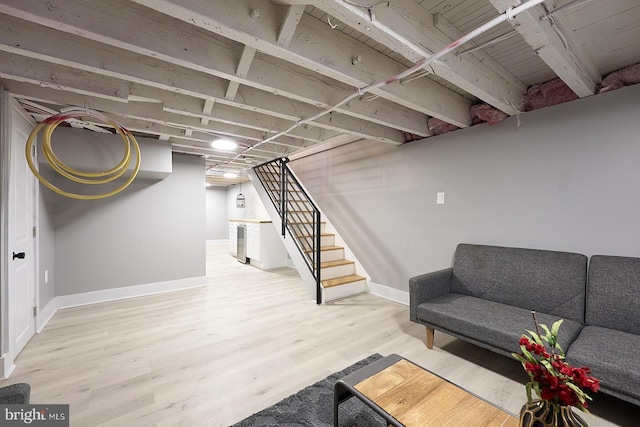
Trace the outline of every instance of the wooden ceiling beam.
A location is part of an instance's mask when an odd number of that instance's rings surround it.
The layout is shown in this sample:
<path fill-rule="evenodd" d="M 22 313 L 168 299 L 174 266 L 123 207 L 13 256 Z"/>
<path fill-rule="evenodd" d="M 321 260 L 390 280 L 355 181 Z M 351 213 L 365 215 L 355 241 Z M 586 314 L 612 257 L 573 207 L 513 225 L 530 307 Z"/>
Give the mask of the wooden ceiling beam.
<path fill-rule="evenodd" d="M 288 7 L 267 2 L 251 0 L 216 0 L 215 7 L 208 0 L 132 0 L 135 2 L 220 35 L 253 47 L 267 54 L 298 65 L 356 88 L 361 88 L 387 79 L 405 70 L 404 66 L 349 36 L 339 31 L 334 31 L 327 25 L 310 16 L 303 14 L 294 37 L 286 49 L 277 43 L 277 29 Z M 429 79 L 421 79 L 404 85 L 394 84 L 372 91 L 376 95 L 425 114 L 436 117 L 461 127 L 470 126 L 469 112 L 470 102 L 456 93 Z M 360 56 L 362 60 L 354 63 L 355 56 Z M 344 98 L 354 92 L 351 90 L 340 98 Z M 255 9 L 260 13 L 250 13 Z"/>
<path fill-rule="evenodd" d="M 173 115 L 161 112 L 161 105 L 146 105 L 124 104 L 98 98 L 92 98 L 65 92 L 63 98 L 71 105 L 79 105 L 76 101 L 83 100 L 87 103 L 86 108 L 98 109 L 113 116 L 115 120 L 122 124 L 130 130 L 158 135 L 160 139 L 167 140 L 186 139 L 193 142 L 208 144 L 214 136 L 209 133 L 209 129 L 198 127 L 196 121 L 189 124 L 181 123 L 174 123 L 171 119 Z M 26 84 L 9 82 L 8 88 L 23 104 L 28 105 L 37 105 L 38 117 L 42 119 L 51 114 L 56 114 L 67 107 L 58 105 L 57 109 L 51 108 L 47 105 L 57 105 L 57 102 L 46 98 L 53 90 Z M 284 137 L 264 145 L 252 152 L 256 156 L 258 152 L 274 154 L 277 156 L 298 151 L 307 147 L 306 143 L 290 138 Z M 262 138 L 251 138 L 243 134 L 241 144 L 245 148 L 251 147 Z M 105 125 L 91 120 L 77 120 L 77 127 L 86 127 L 87 123 L 95 125 Z M 270 146 L 285 147 L 275 150 L 267 150 Z M 237 153 L 226 155 L 220 155 L 226 158 Z M 212 148 L 207 150 L 214 152 L 220 151 Z M 152 112 L 152 117 L 143 116 Z M 274 158 L 266 156 L 261 156 L 265 159 Z M 225 134 L 216 129 L 216 133 Z M 148 126 L 144 126 L 145 122 L 148 122 Z M 236 136 L 231 132 L 229 136 Z M 36 104 L 32 101 L 40 103 Z"/>
<path fill-rule="evenodd" d="M 144 93 L 144 97 L 137 98 L 165 98 L 163 103 L 146 102 L 144 106 L 136 102 L 124 103 L 102 98 L 87 94 L 81 94 L 44 87 L 34 83 L 27 83 L 9 79 L 4 79 L 4 88 L 21 98 L 61 105 L 84 107 L 114 114 L 141 118 L 148 117 L 159 117 L 166 121 L 196 128 L 226 131 L 233 129 L 236 134 L 244 136 L 251 135 L 254 140 L 258 140 L 265 135 L 277 133 L 279 129 L 289 127 L 291 122 L 273 123 L 274 118 L 223 105 L 217 105 L 214 116 L 207 116 L 214 123 L 197 126 L 197 122 L 194 118 L 201 120 L 204 116 L 199 112 L 203 101 L 199 99 L 147 87 L 143 92 L 138 92 L 138 85 L 132 84 L 131 88 L 135 94 Z M 298 147 L 303 147 L 335 137 L 339 132 L 332 131 L 316 127 L 297 129 L 289 135 L 278 138 L 277 142 Z M 167 108 L 173 104 L 179 105 L 179 108 Z M 186 121 L 181 116 L 190 117 Z M 246 116 L 241 120 L 239 115 Z M 247 135 L 247 131 L 253 132 Z"/>
<path fill-rule="evenodd" d="M 238 60 L 237 43 L 204 32 L 186 23 L 122 0 L 96 3 L 88 0 L 78 0 L 71 4 L 61 3 L 52 11 L 45 0 L 26 2 L 19 0 L 5 0 L 0 6 L 0 13 L 12 16 L 76 36 L 62 38 L 52 33 L 52 44 L 45 35 L 34 41 L 33 37 L 24 39 L 28 47 L 20 47 L 55 60 L 72 62 L 77 66 L 96 68 L 96 72 L 118 74 L 133 81 L 146 84 L 150 80 L 166 89 L 177 86 L 174 90 L 215 99 L 217 103 L 225 101 L 226 83 L 216 81 L 211 76 L 233 81 L 270 93 L 269 102 L 256 107 L 249 104 L 247 108 L 261 108 L 265 112 L 281 107 L 295 115 L 301 102 L 315 107 L 312 115 L 352 92 L 348 86 L 281 60 L 256 53 L 248 77 L 244 78 L 235 75 Z M 385 100 L 376 100 L 369 102 L 352 102 L 348 108 L 339 109 L 345 114 L 365 118 L 379 124 L 420 135 L 429 135 L 424 114 Z M 87 54 L 77 54 L 75 47 L 82 49 L 82 45 L 88 45 Z M 261 95 L 245 92 L 245 96 L 257 98 Z M 121 55 L 128 50 L 134 54 Z M 3 32 L 0 37 L 11 37 Z M 13 25 L 18 32 L 19 26 Z"/>
<path fill-rule="evenodd" d="M 84 71 L 66 67 L 32 58 L 0 51 L 0 78 L 14 80 L 38 85 L 44 88 L 52 88 L 80 94 L 94 94 L 103 98 L 121 102 L 126 102 L 129 95 L 128 83 L 122 81 L 118 81 L 99 75 Z"/>
<path fill-rule="evenodd" d="M 134 98 L 138 97 L 159 100 L 164 110 L 171 113 L 203 118 L 213 121 L 241 126 L 251 129 L 259 130 L 263 132 L 276 133 L 291 126 L 293 120 L 285 120 L 259 112 L 254 112 L 241 108 L 237 108 L 238 103 L 224 104 L 220 102 L 215 103 L 207 116 L 200 112 L 206 110 L 207 100 L 192 97 L 151 87 L 132 84 L 129 89 Z M 309 128 L 298 128 L 290 133 L 288 137 L 318 142 L 328 138 L 327 132 L 317 126 Z"/>
<path fill-rule="evenodd" d="M 204 125 L 208 124 L 209 118 L 210 114 L 211 115 L 214 104 L 214 99 L 204 99 L 204 105 L 202 110 L 201 123 Z"/>
<path fill-rule="evenodd" d="M 353 28 L 361 28 L 363 33 L 415 63 L 424 59 L 439 51 L 458 38 L 442 32 L 434 24 L 434 16 L 415 0 L 394 0 L 388 7 L 386 3 L 381 3 L 369 10 L 341 0 L 311 0 L 311 4 L 329 14 Z M 457 56 L 449 55 L 431 63 L 428 70 L 482 100 L 511 115 L 515 114 L 527 87 L 487 55 L 480 59 L 472 55 Z"/>
<path fill-rule="evenodd" d="M 94 77 L 93 73 L 84 72 L 0 51 L 0 75 L 7 79 L 7 87 L 15 93 L 34 97 L 43 96 L 50 101 L 107 111 L 117 114 L 128 114 L 140 118 L 144 117 L 141 109 L 125 105 L 115 105 L 99 98 L 113 99 L 104 92 L 112 93 L 113 89 L 94 92 L 96 87 L 95 82 L 97 78 L 109 87 L 115 87 L 123 93 L 129 93 L 133 98 L 148 99 L 162 100 L 167 112 L 182 114 L 185 118 L 163 116 L 160 110 L 153 113 L 156 118 L 186 127 L 213 130 L 221 134 L 250 138 L 257 141 L 288 128 L 292 122 L 254 113 L 220 104 L 209 117 L 215 124 L 202 124 L 201 113 L 203 100 L 136 84 L 122 85 L 114 78 L 103 76 Z M 287 136 L 279 137 L 281 141 L 294 140 L 298 138 L 315 142 L 321 142 L 343 132 L 362 137 L 363 133 L 368 138 L 397 144 L 403 142 L 401 133 L 396 130 L 360 119 L 344 116 L 340 120 L 342 128 L 337 127 L 330 118 L 324 117 L 315 122 L 309 127 L 300 127 L 295 129 Z M 26 82 L 32 85 L 19 85 L 14 82 Z M 57 76 L 54 84 L 50 82 L 51 76 Z M 191 117 L 197 117 L 200 122 L 194 121 Z M 52 88 L 46 92 L 48 83 Z"/>
<path fill-rule="evenodd" d="M 206 155 L 213 158 L 217 158 L 225 161 L 229 161 L 238 154 L 234 152 L 229 152 L 222 154 L 217 150 L 209 147 L 204 147 L 196 145 L 188 144 L 183 144 L 176 142 L 171 142 L 172 147 L 177 147 L 183 150 L 192 150 L 192 152 L 196 151 L 201 154 Z M 270 159 L 274 157 L 270 155 L 266 156 L 255 153 L 254 152 L 253 156 L 263 159 Z"/>
<path fill-rule="evenodd" d="M 404 142 L 404 138 L 400 131 L 379 124 L 363 117 L 357 118 L 340 113 L 321 117 L 311 122 L 310 127 L 302 126 L 295 129 L 289 133 L 290 136 L 318 142 L 334 137 L 339 133 L 344 133 L 392 144 L 400 144 Z M 187 98 L 178 94 L 163 94 L 157 89 L 133 86 L 129 89 L 133 94 L 162 99 L 165 110 L 189 115 L 199 115 L 201 101 Z M 227 115 L 229 108 L 218 102 L 212 114 L 218 118 Z M 246 114 L 247 119 L 242 122 L 247 126 L 251 128 L 251 116 L 255 120 L 261 117 L 255 114 Z M 279 121 L 278 131 L 285 129 L 289 126 L 283 126 L 283 121 Z M 267 131 L 273 133 L 277 133 L 272 125 Z M 239 112 L 228 114 L 233 117 Z M 267 123 L 266 117 L 261 123 Z"/>
<path fill-rule="evenodd" d="M 140 103 L 124 103 L 87 95 L 55 90 L 50 88 L 43 88 L 36 84 L 14 82 L 7 80 L 5 85 L 16 97 L 65 106 L 77 106 L 81 108 L 88 108 L 120 116 L 162 124 L 202 132 L 209 132 L 223 136 L 228 136 L 255 141 L 263 140 L 264 132 L 229 124 L 214 122 L 204 126 L 197 117 L 176 114 L 163 111 L 162 104 Z"/>
<path fill-rule="evenodd" d="M 543 4 L 532 8 L 516 16 L 511 24 L 538 55 L 579 97 L 589 96 L 595 94 L 597 84 L 600 82 L 601 77 L 588 55 L 584 53 L 579 45 L 571 40 L 570 34 L 562 28 L 562 24 L 557 17 L 544 18 L 549 14 Z M 491 4 L 501 13 L 509 7 L 517 6 L 524 3 L 520 0 L 490 0 Z"/>
<path fill-rule="evenodd" d="M 305 5 L 292 5 L 288 7 L 286 15 L 278 33 L 276 41 L 280 46 L 287 47 L 290 43 L 301 18 L 303 14 L 305 9 Z"/>
<path fill-rule="evenodd" d="M 244 46 L 238 65 L 236 72 L 236 76 L 246 78 L 248 72 L 256 52 L 256 49 L 248 46 Z M 238 90 L 239 86 L 239 82 L 235 81 L 230 81 L 225 95 L 225 99 L 234 100 Z"/>

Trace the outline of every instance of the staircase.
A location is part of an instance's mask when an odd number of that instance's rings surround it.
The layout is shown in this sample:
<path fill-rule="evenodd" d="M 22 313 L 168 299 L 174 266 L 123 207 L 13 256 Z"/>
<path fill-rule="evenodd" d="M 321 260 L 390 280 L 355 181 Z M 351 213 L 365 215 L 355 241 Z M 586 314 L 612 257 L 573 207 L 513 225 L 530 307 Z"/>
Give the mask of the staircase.
<path fill-rule="evenodd" d="M 345 258 L 345 250 L 344 246 L 336 245 L 336 234 L 333 232 L 327 232 L 327 222 L 321 222 L 320 269 L 322 292 L 322 301 L 325 302 L 364 292 L 367 292 L 367 278 L 361 275 L 356 274 L 356 262 Z M 311 237 L 302 235 L 300 238 L 307 239 Z"/>
<path fill-rule="evenodd" d="M 272 218 L 278 220 L 273 224 L 280 223 L 281 235 L 293 261 L 311 290 L 315 286 L 317 304 L 368 291 L 367 278 L 357 273 L 356 262 L 345 258 L 346 248 L 336 243 L 336 234 L 326 221 L 320 221 L 320 212 L 287 166 L 288 159 L 278 159 L 258 166 L 253 169 L 256 178 L 262 185 L 254 185 L 261 198 L 265 195 L 263 201 Z M 298 252 L 301 256 L 294 256 L 291 248 Z M 303 270 L 307 271 L 312 274 L 302 274 Z M 300 263 L 301 258 L 305 264 Z"/>

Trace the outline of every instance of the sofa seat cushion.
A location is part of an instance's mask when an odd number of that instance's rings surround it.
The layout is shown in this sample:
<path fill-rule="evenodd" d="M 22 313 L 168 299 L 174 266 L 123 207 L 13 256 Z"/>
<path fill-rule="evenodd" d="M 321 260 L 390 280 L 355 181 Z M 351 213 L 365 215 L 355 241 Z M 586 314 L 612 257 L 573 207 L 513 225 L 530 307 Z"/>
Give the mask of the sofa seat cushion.
<path fill-rule="evenodd" d="M 522 334 L 529 330 L 535 330 L 534 324 L 530 310 L 511 306 L 466 295 L 454 293 L 450 293 L 422 303 L 417 308 L 417 316 L 420 322 L 437 329 L 456 333 L 463 337 L 467 337 L 474 341 L 484 342 L 496 348 L 508 353 L 520 351 L 518 341 Z M 560 329 L 558 340 L 562 348 L 566 350 L 571 342 L 577 337 L 582 327 L 580 323 L 565 319 Z M 542 313 L 537 313 L 538 322 L 550 326 L 560 318 Z"/>
<path fill-rule="evenodd" d="M 567 352 L 567 361 L 573 365 L 590 367 L 594 376 L 601 380 L 602 389 L 629 401 L 626 395 L 637 396 L 640 382 L 640 354 L 637 350 L 640 346 L 640 336 L 602 327 L 590 326 L 585 326 L 574 343 L 572 343 Z"/>

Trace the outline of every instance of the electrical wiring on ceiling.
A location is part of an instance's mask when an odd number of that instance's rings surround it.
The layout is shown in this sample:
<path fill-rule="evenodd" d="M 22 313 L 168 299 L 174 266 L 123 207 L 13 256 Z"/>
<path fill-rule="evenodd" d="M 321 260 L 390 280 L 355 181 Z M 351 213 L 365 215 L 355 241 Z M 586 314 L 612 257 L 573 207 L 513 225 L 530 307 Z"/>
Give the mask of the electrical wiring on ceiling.
<path fill-rule="evenodd" d="M 237 155 L 226 163 L 231 163 L 252 150 L 279 137 L 283 136 L 289 133 L 299 126 L 312 122 L 323 116 L 332 112 L 356 98 L 361 97 L 367 93 L 395 82 L 400 81 L 426 68 L 432 62 L 453 51 L 483 33 L 503 22 L 507 21 L 511 22 L 515 19 L 516 15 L 533 7 L 542 3 L 545 0 L 531 0 L 518 6 L 508 8 L 505 12 L 501 14 L 455 41 L 439 51 L 417 63 L 413 66 L 398 74 L 390 77 L 384 80 L 358 89 L 355 92 L 313 116 L 299 120 L 288 128 L 266 138 Z M 373 19 L 372 14 L 366 18 L 371 20 L 371 24 L 377 24 Z M 361 4 L 354 7 L 363 7 Z M 387 28 L 387 32 L 392 31 Z"/>

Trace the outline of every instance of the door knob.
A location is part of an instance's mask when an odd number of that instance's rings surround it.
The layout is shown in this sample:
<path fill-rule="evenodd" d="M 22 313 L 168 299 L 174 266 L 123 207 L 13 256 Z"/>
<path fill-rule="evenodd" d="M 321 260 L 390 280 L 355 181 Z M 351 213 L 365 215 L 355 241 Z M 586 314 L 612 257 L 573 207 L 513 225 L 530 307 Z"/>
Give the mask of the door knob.
<path fill-rule="evenodd" d="M 16 258 L 20 259 L 24 259 L 25 257 L 25 252 L 21 252 L 17 253 L 13 252 L 13 260 L 17 259 Z"/>

